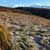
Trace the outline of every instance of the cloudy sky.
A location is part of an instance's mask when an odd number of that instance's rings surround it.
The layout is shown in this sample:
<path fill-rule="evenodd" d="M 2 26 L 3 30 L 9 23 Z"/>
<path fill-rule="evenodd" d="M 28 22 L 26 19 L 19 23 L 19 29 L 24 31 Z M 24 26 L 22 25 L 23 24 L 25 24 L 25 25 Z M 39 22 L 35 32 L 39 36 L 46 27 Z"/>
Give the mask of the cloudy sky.
<path fill-rule="evenodd" d="M 38 5 L 50 5 L 50 0 L 0 0 L 0 6 L 3 6 L 12 7 L 25 6 L 29 6 L 37 4 Z"/>

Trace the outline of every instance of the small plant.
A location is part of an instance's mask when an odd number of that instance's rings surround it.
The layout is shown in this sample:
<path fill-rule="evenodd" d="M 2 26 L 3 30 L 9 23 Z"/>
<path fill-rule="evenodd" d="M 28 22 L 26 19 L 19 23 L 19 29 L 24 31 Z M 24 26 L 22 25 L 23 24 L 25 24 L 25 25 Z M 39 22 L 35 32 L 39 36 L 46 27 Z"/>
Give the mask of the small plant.
<path fill-rule="evenodd" d="M 36 35 L 40 35 L 40 32 L 36 32 Z"/>

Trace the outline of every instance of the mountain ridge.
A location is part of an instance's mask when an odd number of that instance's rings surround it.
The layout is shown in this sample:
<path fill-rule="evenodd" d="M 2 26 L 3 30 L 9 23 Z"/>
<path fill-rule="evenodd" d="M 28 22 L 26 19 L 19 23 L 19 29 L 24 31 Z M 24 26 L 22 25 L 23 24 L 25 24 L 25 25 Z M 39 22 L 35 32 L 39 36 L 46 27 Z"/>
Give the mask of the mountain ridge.
<path fill-rule="evenodd" d="M 45 18 L 50 19 L 50 9 L 44 8 L 37 8 L 33 7 L 35 8 L 29 7 L 14 7 L 16 8 L 6 7 L 0 6 L 0 11 L 2 12 L 6 12 L 17 13 L 26 14 L 39 16 Z"/>

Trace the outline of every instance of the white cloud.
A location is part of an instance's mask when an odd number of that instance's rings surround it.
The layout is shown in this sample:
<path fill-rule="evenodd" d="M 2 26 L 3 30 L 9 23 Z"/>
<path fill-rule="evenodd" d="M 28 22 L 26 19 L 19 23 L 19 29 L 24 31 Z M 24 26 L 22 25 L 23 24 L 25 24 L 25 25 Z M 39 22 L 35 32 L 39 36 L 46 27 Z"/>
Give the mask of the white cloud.
<path fill-rule="evenodd" d="M 25 7 L 25 5 L 23 4 L 16 4 L 12 7 Z"/>
<path fill-rule="evenodd" d="M 37 3 L 37 5 L 43 6 L 42 5 L 42 4 Z"/>
<path fill-rule="evenodd" d="M 34 3 L 30 4 L 30 6 L 33 5 L 38 5 L 42 6 L 42 4 L 38 3 L 32 4 Z"/>
<path fill-rule="evenodd" d="M 17 4 L 12 7 L 18 7 L 18 4 Z"/>
<path fill-rule="evenodd" d="M 38 3 L 34 4 L 33 3 L 31 4 L 16 4 L 12 6 L 15 7 L 31 7 L 32 5 L 37 6 L 35 5 L 44 6 L 50 6 L 49 4 L 42 4 Z"/>

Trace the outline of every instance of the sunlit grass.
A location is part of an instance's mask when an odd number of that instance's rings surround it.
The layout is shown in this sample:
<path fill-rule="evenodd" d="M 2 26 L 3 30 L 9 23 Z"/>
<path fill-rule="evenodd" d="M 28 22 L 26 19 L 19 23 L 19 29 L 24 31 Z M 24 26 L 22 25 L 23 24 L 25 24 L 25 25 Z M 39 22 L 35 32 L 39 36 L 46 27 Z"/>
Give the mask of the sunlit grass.
<path fill-rule="evenodd" d="M 8 49 L 6 50 L 11 49 L 11 43 L 10 38 L 10 34 L 5 26 L 0 25 L 0 44 L 1 50 L 3 50 L 1 49 L 5 50 Z"/>

